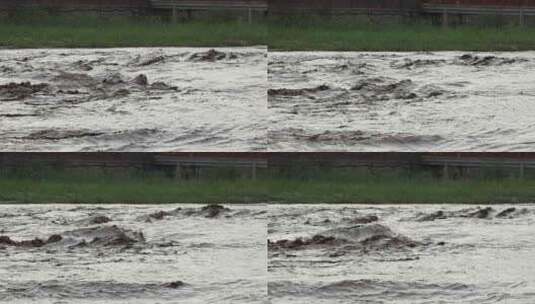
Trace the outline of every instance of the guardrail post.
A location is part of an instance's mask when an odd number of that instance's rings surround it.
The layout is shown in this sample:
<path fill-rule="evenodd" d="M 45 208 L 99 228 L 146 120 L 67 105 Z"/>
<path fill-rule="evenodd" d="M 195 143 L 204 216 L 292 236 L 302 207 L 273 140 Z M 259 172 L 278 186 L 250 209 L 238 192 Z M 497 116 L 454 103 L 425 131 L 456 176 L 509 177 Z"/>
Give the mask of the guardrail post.
<path fill-rule="evenodd" d="M 519 173 L 520 179 L 524 179 L 524 168 L 525 170 L 524 164 L 522 161 L 520 164 L 520 171 Z"/>
<path fill-rule="evenodd" d="M 465 23 L 465 19 L 463 14 L 461 13 L 458 14 L 459 25 L 464 25 Z"/>
<path fill-rule="evenodd" d="M 449 175 L 448 164 L 446 163 L 444 163 L 443 172 L 443 178 L 445 179 L 449 179 Z"/>
<path fill-rule="evenodd" d="M 177 180 L 181 180 L 182 176 L 181 175 L 181 167 L 180 162 L 177 162 L 175 169 L 175 179 Z"/>
<path fill-rule="evenodd" d="M 448 18 L 448 14 L 447 9 L 445 9 L 443 10 L 442 19 L 442 25 L 444 28 L 448 28 L 449 23 Z"/>
<path fill-rule="evenodd" d="M 172 8 L 172 21 L 173 23 L 177 23 L 178 18 L 177 17 L 177 8 L 178 7 L 174 6 Z"/>
<path fill-rule="evenodd" d="M 525 23 L 525 19 L 524 12 L 523 8 L 520 9 L 519 18 L 519 25 L 520 27 L 524 27 Z"/>
<path fill-rule="evenodd" d="M 252 11 L 251 7 L 248 7 L 248 23 L 251 24 L 252 24 Z"/>
<path fill-rule="evenodd" d="M 201 167 L 199 166 L 195 166 L 194 168 L 196 180 L 200 180 L 201 174 Z"/>
<path fill-rule="evenodd" d="M 252 180 L 256 180 L 256 162 L 253 162 L 252 167 Z"/>

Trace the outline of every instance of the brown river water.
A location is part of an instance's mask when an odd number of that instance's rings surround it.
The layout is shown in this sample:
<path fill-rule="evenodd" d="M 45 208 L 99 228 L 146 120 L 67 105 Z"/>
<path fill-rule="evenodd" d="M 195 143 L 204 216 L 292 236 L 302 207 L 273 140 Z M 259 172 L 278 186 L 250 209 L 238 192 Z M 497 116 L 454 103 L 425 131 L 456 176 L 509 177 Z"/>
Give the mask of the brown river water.
<path fill-rule="evenodd" d="M 265 149 L 266 140 L 267 51 L 264 46 L 241 48 L 144 48 L 98 49 L 44 49 L 0 50 L 0 150 L 7 151 L 196 151 L 200 150 L 253 151 Z"/>
<path fill-rule="evenodd" d="M 299 52 L 270 52 L 268 67 L 269 91 L 268 95 L 269 119 L 268 141 L 269 149 L 275 151 L 453 151 L 533 151 L 535 144 L 535 52 L 495 53 L 473 53 L 451 52 L 421 53 Z"/>
<path fill-rule="evenodd" d="M 535 85 L 535 52 L 499 53 L 473 53 L 451 52 L 420 53 L 300 52 L 268 52 L 265 47 L 243 48 L 165 48 L 0 50 L 0 151 L 200 151 L 424 151 L 532 151 L 535 146 Z"/>
<path fill-rule="evenodd" d="M 412 303 L 498 303 L 531 304 L 535 299 L 535 239 L 533 232 L 535 221 L 535 207 L 531 205 L 466 206 L 462 205 L 251 205 L 183 205 L 0 205 L 0 303 L 299 303 Z"/>
<path fill-rule="evenodd" d="M 0 303 L 200 303 L 267 303 L 266 274 L 266 215 L 264 206 L 251 204 L 246 206 L 234 205 L 230 209 L 204 208 L 200 205 L 135 206 L 115 205 L 95 206 L 23 205 L 0 205 Z"/>
<path fill-rule="evenodd" d="M 531 205 L 518 205 L 512 206 L 494 205 L 488 210 L 486 206 L 440 205 L 374 206 L 362 205 L 314 205 L 276 206 L 269 206 L 268 240 L 269 252 L 269 296 L 271 303 L 321 304 L 334 303 L 403 303 L 410 304 L 437 303 L 492 303 L 529 304 L 535 302 L 535 237 L 533 228 L 535 224 L 535 207 Z"/>

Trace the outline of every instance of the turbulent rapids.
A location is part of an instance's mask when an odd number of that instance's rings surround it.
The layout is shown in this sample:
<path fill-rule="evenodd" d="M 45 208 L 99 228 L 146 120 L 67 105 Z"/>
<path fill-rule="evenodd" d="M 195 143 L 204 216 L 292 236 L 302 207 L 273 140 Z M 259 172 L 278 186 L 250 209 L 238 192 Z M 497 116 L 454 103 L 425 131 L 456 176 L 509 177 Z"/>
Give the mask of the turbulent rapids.
<path fill-rule="evenodd" d="M 252 48 L 221 48 L 217 49 L 189 48 L 69 49 L 0 50 L 0 149 L 6 151 L 113 151 L 238 150 L 251 151 L 264 149 L 266 142 L 266 51 L 264 47 Z"/>
<path fill-rule="evenodd" d="M 535 268 L 530 261 L 535 252 L 535 240 L 531 228 L 535 222 L 535 208 L 531 206 L 506 206 L 478 207 L 443 205 L 372 206 L 363 205 L 299 205 L 295 206 L 269 206 L 268 237 L 268 263 L 269 275 L 268 292 L 271 303 L 305 303 L 309 304 L 344 303 L 508 303 L 530 304 L 535 296 Z"/>
<path fill-rule="evenodd" d="M 260 206 L 238 206 L 226 207 L 219 205 L 200 206 L 188 205 L 163 207 L 141 206 L 30 206 L 0 205 L 0 301 L 4 303 L 209 303 L 266 303 L 265 207 Z"/>
<path fill-rule="evenodd" d="M 519 151 L 534 150 L 535 125 L 531 114 L 535 112 L 535 87 L 535 52 L 484 54 L 452 52 L 418 53 L 303 52 L 270 52 L 268 67 L 269 84 L 268 101 L 270 120 L 268 135 L 269 148 L 274 151 L 456 151 Z"/>

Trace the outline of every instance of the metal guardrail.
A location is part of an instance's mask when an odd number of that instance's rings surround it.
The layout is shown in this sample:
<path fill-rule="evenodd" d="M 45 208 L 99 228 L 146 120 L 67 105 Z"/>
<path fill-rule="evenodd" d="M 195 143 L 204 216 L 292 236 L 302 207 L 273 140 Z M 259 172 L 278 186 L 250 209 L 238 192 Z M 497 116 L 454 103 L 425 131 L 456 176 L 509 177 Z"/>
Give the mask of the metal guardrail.
<path fill-rule="evenodd" d="M 252 1 L 246 0 L 215 1 L 209 1 L 201 0 L 197 1 L 191 0 L 187 1 L 175 0 L 151 0 L 151 7 L 159 9 L 171 9 L 175 8 L 180 9 L 205 10 L 228 9 L 259 10 L 264 11 L 268 9 L 267 1 L 256 0 Z"/>
<path fill-rule="evenodd" d="M 438 15 L 442 15 L 442 23 L 443 27 L 449 27 L 449 15 L 465 16 L 501 16 L 518 17 L 519 25 L 524 26 L 526 17 L 531 16 L 535 16 L 535 7 L 531 7 L 521 6 L 517 7 L 505 6 L 479 6 L 444 4 L 424 4 L 421 11 L 425 14 Z"/>
<path fill-rule="evenodd" d="M 359 15 L 402 15 L 417 14 L 421 12 L 420 10 L 400 9 L 373 8 L 331 8 L 327 11 L 329 15 L 346 15 L 350 14 Z M 315 13 L 322 12 L 322 10 L 317 8 L 294 8 L 282 10 L 283 9 L 271 9 L 270 7 L 269 12 L 275 14 L 280 15 L 300 13 Z"/>
<path fill-rule="evenodd" d="M 517 7 L 495 6 L 472 6 L 462 5 L 440 4 L 424 4 L 422 8 L 424 13 L 441 14 L 447 13 L 448 14 L 475 15 L 490 15 L 513 16 L 535 16 L 535 7 Z"/>
<path fill-rule="evenodd" d="M 4 0 L 0 0 L 0 11 L 32 10 L 39 9 L 43 9 L 55 12 L 67 13 L 86 12 L 108 12 L 112 13 L 125 12 L 145 12 L 150 8 L 147 1 L 142 0 L 136 1 L 114 1 L 110 2 L 102 1 L 69 1 L 65 0 L 53 1 L 36 1 L 25 0 L 27 1 L 14 0 L 8 1 Z"/>
<path fill-rule="evenodd" d="M 268 161 L 265 159 L 242 159 L 212 158 L 187 158 L 172 156 L 156 156 L 155 159 L 154 164 L 159 165 L 176 166 L 186 166 L 209 167 L 247 167 L 268 168 Z"/>
<path fill-rule="evenodd" d="M 0 153 L 0 169 L 35 165 L 72 167 L 131 168 L 149 169 L 156 167 L 165 167 L 179 171 L 185 168 L 191 168 L 198 174 L 201 168 L 222 167 L 251 169 L 251 177 L 256 179 L 256 170 L 262 168 L 289 167 L 329 167 L 333 168 L 352 167 L 377 167 L 390 168 L 403 167 L 416 168 L 422 166 L 443 169 L 444 175 L 448 177 L 448 168 L 507 168 L 519 170 L 519 175 L 523 177 L 525 169 L 535 169 L 535 153 L 510 154 L 506 153 L 411 153 L 257 153 L 121 153 Z"/>
<path fill-rule="evenodd" d="M 443 170 L 442 176 L 449 179 L 450 173 L 450 168 L 458 168 L 462 169 L 473 168 L 500 168 L 517 169 L 519 178 L 523 178 L 525 174 L 525 169 L 531 169 L 535 168 L 535 159 L 515 159 L 499 158 L 501 159 L 493 158 L 460 158 L 429 156 L 423 156 L 421 160 L 421 165 L 439 167 Z"/>
<path fill-rule="evenodd" d="M 171 10 L 172 14 L 172 20 L 176 23 L 179 11 L 186 11 L 189 18 L 192 11 L 228 10 L 240 10 L 247 11 L 248 15 L 248 22 L 252 24 L 253 11 L 267 12 L 268 8 L 267 0 L 233 0 L 225 1 L 189 0 L 185 1 L 179 0 L 150 0 L 151 6 L 154 9 L 160 9 Z"/>
<path fill-rule="evenodd" d="M 310 166 L 315 166 L 336 167 L 340 168 L 347 167 L 366 167 L 399 168 L 404 167 L 408 168 L 429 167 L 441 169 L 445 177 L 450 176 L 454 169 L 480 168 L 504 168 L 518 170 L 520 177 L 523 177 L 526 169 L 535 169 L 535 153 L 443 153 L 402 153 L 384 154 L 378 153 L 377 157 L 364 153 L 354 153 L 353 155 L 342 152 L 338 158 L 332 156 L 319 154 L 315 155 L 309 155 L 303 154 L 288 158 L 273 156 L 270 160 L 269 167 L 301 166 L 305 167 Z"/>
<path fill-rule="evenodd" d="M 322 166 L 334 168 L 363 167 L 401 167 L 405 166 L 418 165 L 419 163 L 414 161 L 406 160 L 348 160 L 302 160 L 298 161 L 289 159 L 291 160 L 283 161 L 279 160 L 275 161 L 271 160 L 269 162 L 268 167 L 275 167 L 310 166 Z"/>
<path fill-rule="evenodd" d="M 18 167 L 38 165 L 47 166 L 81 167 L 79 168 L 88 167 L 117 168 L 140 168 L 151 163 L 145 159 L 147 158 L 133 153 L 130 155 L 124 155 L 124 157 L 117 157 L 113 156 L 105 157 L 101 157 L 89 155 L 73 155 L 74 153 L 39 153 L 35 154 L 31 153 L 0 153 L 0 168 L 7 167 L 15 168 Z"/>
<path fill-rule="evenodd" d="M 181 178 L 181 172 L 184 167 L 190 167 L 195 169 L 195 176 L 198 178 L 201 174 L 200 172 L 201 168 L 218 167 L 247 168 L 251 168 L 251 179 L 255 180 L 257 176 L 257 168 L 268 168 L 268 163 L 267 159 L 232 158 L 226 158 L 218 157 L 220 158 L 208 157 L 182 157 L 174 155 L 156 155 L 154 159 L 155 165 L 166 166 L 170 166 L 174 167 L 176 172 L 175 175 L 176 178 Z"/>
<path fill-rule="evenodd" d="M 441 166 L 448 165 L 446 166 L 469 167 L 479 167 L 500 167 L 517 168 L 521 167 L 528 168 L 535 168 L 535 159 L 499 159 L 487 158 L 489 159 L 481 158 L 457 158 L 445 157 L 427 156 L 423 156 L 421 160 L 421 165 L 436 166 Z"/>
<path fill-rule="evenodd" d="M 114 14 L 118 15 L 123 14 L 143 14 L 148 10 L 145 8 L 140 8 L 136 7 L 136 8 L 131 7 L 117 8 L 108 8 L 104 7 L 100 8 L 96 7 L 81 7 L 79 8 L 61 8 L 56 10 L 56 12 L 61 13 L 89 13 L 110 14 Z M 13 9 L 0 7 L 0 12 L 8 12 L 13 11 Z M 27 8 L 32 9 L 29 7 L 24 7 Z"/>
<path fill-rule="evenodd" d="M 374 166 L 391 167 L 412 165 L 417 163 L 419 158 L 418 153 L 374 152 L 287 152 L 282 152 L 278 153 L 268 153 L 267 156 L 269 162 L 268 167 L 285 167 L 308 166 L 350 167 Z"/>
<path fill-rule="evenodd" d="M 247 155 L 228 153 L 227 157 L 222 153 L 211 154 L 195 153 L 0 153 L 0 169 L 5 168 L 14 168 L 28 166 L 59 166 L 69 168 L 108 168 L 127 169 L 131 168 L 142 169 L 165 167 L 176 171 L 175 178 L 181 178 L 181 171 L 186 168 L 192 169 L 197 179 L 201 174 L 202 168 L 219 167 L 250 169 L 252 179 L 256 179 L 257 171 L 258 168 L 267 168 L 268 164 L 267 159 L 260 157 L 252 157 Z"/>
<path fill-rule="evenodd" d="M 173 20 L 177 20 L 179 11 L 186 11 L 190 17 L 192 11 L 236 10 L 240 10 L 248 12 L 248 20 L 252 23 L 253 12 L 258 11 L 267 12 L 268 8 L 267 0 L 148 0 L 135 4 L 126 4 L 107 3 L 104 1 L 92 3 L 91 1 L 70 3 L 68 1 L 58 2 L 53 2 L 54 11 L 65 13 L 85 12 L 108 13 L 119 13 L 123 12 L 136 13 L 149 12 L 153 10 L 167 10 L 171 12 Z M 13 3 L 4 3 L 0 0 L 0 11 L 4 11 L 8 12 L 20 9 L 33 9 L 51 7 L 45 2 L 36 2 L 32 1 L 22 2 L 15 2 L 19 0 L 13 0 Z"/>
<path fill-rule="evenodd" d="M 13 167 L 36 164 L 47 165 L 60 165 L 74 167 L 129 167 L 158 166 L 175 166 L 179 164 L 185 166 L 212 167 L 248 167 L 255 166 L 259 168 L 266 168 L 268 162 L 266 158 L 244 156 L 237 154 L 229 153 L 227 158 L 219 153 L 216 155 L 203 155 L 187 153 L 182 154 L 180 153 L 0 153 L 0 167 Z"/>

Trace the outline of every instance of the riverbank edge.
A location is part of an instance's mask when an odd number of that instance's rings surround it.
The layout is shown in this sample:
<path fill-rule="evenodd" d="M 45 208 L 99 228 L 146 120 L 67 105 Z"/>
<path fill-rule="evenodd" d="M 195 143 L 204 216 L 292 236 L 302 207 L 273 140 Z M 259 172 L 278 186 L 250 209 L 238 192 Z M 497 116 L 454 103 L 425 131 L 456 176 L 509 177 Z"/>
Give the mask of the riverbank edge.
<path fill-rule="evenodd" d="M 177 204 L 210 204 L 214 203 L 237 204 L 257 203 L 262 204 L 441 204 L 519 204 L 535 202 L 535 180 L 477 181 L 373 181 L 367 182 L 327 181 L 264 180 L 257 181 L 247 180 L 225 181 L 151 181 L 147 182 L 139 181 L 60 181 L 48 180 L 36 181 L 25 179 L 0 179 L 0 202 L 27 204 Z"/>

